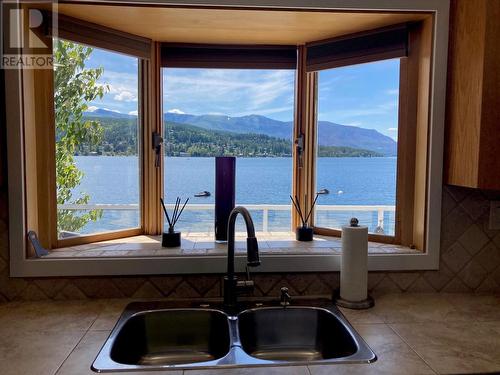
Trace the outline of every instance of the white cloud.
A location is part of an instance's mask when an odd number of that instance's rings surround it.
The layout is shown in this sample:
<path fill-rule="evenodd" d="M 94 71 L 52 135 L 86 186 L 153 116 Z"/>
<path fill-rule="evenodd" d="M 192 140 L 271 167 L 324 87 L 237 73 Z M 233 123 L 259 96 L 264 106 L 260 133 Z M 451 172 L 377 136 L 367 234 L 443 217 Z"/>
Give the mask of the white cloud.
<path fill-rule="evenodd" d="M 176 108 L 172 108 L 174 109 L 170 109 L 166 112 L 168 113 L 179 114 L 184 114 L 186 113 L 181 110 Z"/>
<path fill-rule="evenodd" d="M 196 69 L 192 70 L 180 69 L 166 69 L 164 76 L 164 101 L 166 106 L 182 106 L 182 108 L 196 108 L 195 112 L 191 109 L 190 113 L 199 114 L 213 112 L 237 115 L 255 113 L 264 114 L 283 112 L 287 109 L 280 108 L 289 102 L 293 103 L 294 77 L 293 72 L 281 70 L 257 72 L 250 70 Z"/>
<path fill-rule="evenodd" d="M 388 89 L 390 90 L 386 90 L 385 93 L 388 95 L 399 95 L 399 89 Z"/>
<path fill-rule="evenodd" d="M 137 116 L 138 115 L 138 111 L 137 110 L 133 110 L 133 111 L 128 112 L 128 116 L 129 115 Z"/>
<path fill-rule="evenodd" d="M 398 100 L 390 101 L 376 105 L 377 106 L 361 108 L 353 109 L 337 110 L 333 113 L 337 116 L 343 118 L 357 117 L 379 115 L 384 115 L 393 113 L 398 107 Z"/>
<path fill-rule="evenodd" d="M 115 100 L 122 101 L 130 102 L 137 101 L 137 97 L 135 94 L 131 92 L 126 90 L 121 90 L 123 91 L 119 91 L 114 97 Z"/>
<path fill-rule="evenodd" d="M 100 109 L 96 106 L 89 106 L 87 110 L 87 112 L 93 112 L 97 110 L 98 109 Z"/>
<path fill-rule="evenodd" d="M 388 128 L 387 131 L 392 132 L 397 132 L 398 130 L 398 128 L 392 127 L 390 128 Z"/>

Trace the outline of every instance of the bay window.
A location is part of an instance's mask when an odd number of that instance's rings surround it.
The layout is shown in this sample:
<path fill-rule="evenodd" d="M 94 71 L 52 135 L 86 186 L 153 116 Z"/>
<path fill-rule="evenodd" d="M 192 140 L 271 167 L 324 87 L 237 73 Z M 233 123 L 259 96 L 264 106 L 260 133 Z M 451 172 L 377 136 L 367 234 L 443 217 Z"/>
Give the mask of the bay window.
<path fill-rule="evenodd" d="M 17 151 L 10 151 L 9 158 L 21 166 L 17 174 L 9 171 L 13 180 L 22 181 L 22 193 L 12 194 L 14 219 L 21 223 L 23 230 L 34 230 L 45 248 L 59 251 L 81 245 L 98 247 L 139 236 L 146 242 L 157 242 L 165 227 L 160 197 L 171 204 L 177 195 L 186 198 L 211 189 L 213 180 L 211 160 L 194 160 L 206 174 L 199 178 L 207 184 L 194 183 L 183 173 L 193 167 L 185 162 L 198 155 L 202 147 L 186 149 L 179 146 L 179 121 L 165 121 L 165 112 L 177 108 L 167 99 L 183 87 L 164 84 L 184 70 L 257 71 L 286 71 L 291 78 L 288 83 L 295 96 L 286 126 L 287 136 L 281 140 L 286 151 L 272 151 L 282 158 L 283 182 L 272 184 L 271 158 L 259 160 L 262 165 L 250 166 L 244 158 L 239 166 L 242 175 L 252 175 L 240 189 L 249 199 L 236 203 L 271 206 L 266 213 L 254 210 L 257 226 L 264 232 L 281 231 L 291 234 L 300 221 L 287 196 L 297 196 L 302 205 L 310 205 L 319 192 L 317 205 L 310 222 L 317 236 L 326 241 L 336 241 L 341 227 L 353 215 L 370 228 L 369 241 L 415 249 L 415 254 L 425 255 L 429 246 L 430 204 L 437 180 L 431 180 L 430 164 L 433 91 L 434 15 L 422 13 L 409 22 L 347 33 L 325 40 L 299 41 L 293 44 L 230 44 L 163 42 L 61 15 L 57 34 L 49 29 L 56 64 L 54 70 L 27 70 L 5 75 L 9 82 L 19 82 L 19 117 L 10 114 L 8 119 L 20 131 L 8 133 Z M 125 252 L 109 262 L 101 259 L 77 259 L 80 274 L 161 273 L 163 265 L 168 272 L 219 272 L 224 268 L 220 255 L 213 259 L 208 255 L 186 259 L 161 254 L 156 246 L 151 256 L 131 260 Z M 16 275 L 69 274 L 62 261 L 35 259 L 33 250 L 14 228 L 12 234 L 23 252 L 11 257 Z M 290 267 L 285 270 L 273 256 L 262 271 L 320 271 L 338 267 L 338 259 L 320 253 L 326 263 L 300 252 L 300 246 L 296 257 L 290 257 Z M 373 257 L 371 269 L 406 269 L 435 267 L 435 252 L 429 260 L 416 259 L 399 267 L 399 261 Z M 210 233 L 210 215 L 194 215 L 196 203 L 203 207 L 205 201 L 194 202 L 180 230 Z M 254 189 L 281 196 L 279 201 L 260 201 L 252 195 Z M 344 129 L 354 127 L 359 137 L 338 143 Z M 229 153 L 245 156 L 248 152 L 265 154 L 268 150 L 248 151 L 232 147 Z M 79 104 L 67 101 L 77 89 Z M 45 271 L 37 271 L 36 261 L 47 265 Z M 84 267 L 93 261 L 99 266 L 94 270 Z M 193 261 L 198 265 L 190 269 L 188 263 Z M 381 141 L 373 146 L 374 137 Z"/>

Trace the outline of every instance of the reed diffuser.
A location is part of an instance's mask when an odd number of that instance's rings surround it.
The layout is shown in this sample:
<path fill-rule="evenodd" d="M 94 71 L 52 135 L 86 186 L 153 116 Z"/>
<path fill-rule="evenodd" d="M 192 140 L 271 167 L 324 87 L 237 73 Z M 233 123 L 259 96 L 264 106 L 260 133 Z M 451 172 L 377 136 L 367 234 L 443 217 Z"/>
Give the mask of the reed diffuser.
<path fill-rule="evenodd" d="M 313 228 L 309 224 L 309 220 L 313 211 L 315 205 L 318 198 L 318 193 L 308 211 L 307 207 L 307 195 L 305 195 L 305 203 L 303 209 L 297 196 L 295 196 L 295 200 L 290 194 L 290 198 L 301 220 L 302 225 L 296 228 L 296 240 L 301 241 L 313 241 Z"/>
<path fill-rule="evenodd" d="M 162 247 L 179 247 L 181 244 L 181 231 L 175 231 L 175 225 L 179 219 L 185 207 L 189 200 L 189 198 L 187 198 L 181 209 L 181 198 L 177 196 L 172 215 L 172 217 L 170 217 L 167 211 L 163 198 L 159 198 L 168 223 L 169 225 L 168 232 L 163 232 L 162 237 Z"/>

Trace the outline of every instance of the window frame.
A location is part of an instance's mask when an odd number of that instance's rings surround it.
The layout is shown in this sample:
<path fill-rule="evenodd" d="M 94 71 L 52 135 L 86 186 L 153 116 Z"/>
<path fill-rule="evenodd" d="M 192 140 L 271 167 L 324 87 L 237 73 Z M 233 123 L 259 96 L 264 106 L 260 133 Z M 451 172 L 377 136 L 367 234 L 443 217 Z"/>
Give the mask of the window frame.
<path fill-rule="evenodd" d="M 368 233 L 369 241 L 408 246 L 425 252 L 425 226 L 426 222 L 425 203 L 427 196 L 427 174 L 426 169 L 428 154 L 428 108 L 421 103 L 429 103 L 430 79 L 430 56 L 432 52 L 432 35 L 433 19 L 429 18 L 405 26 L 408 32 L 407 55 L 400 57 L 398 113 L 398 140 L 397 153 L 395 235 L 387 235 Z M 307 141 L 309 137 L 309 152 L 306 148 L 307 158 L 314 159 L 305 166 L 311 170 L 304 172 L 306 181 L 303 193 L 312 198 L 316 191 L 317 127 L 318 81 L 318 70 L 335 68 L 385 60 L 389 58 L 395 58 L 401 50 L 400 46 L 398 51 L 386 51 L 364 54 L 360 51 L 344 59 L 334 60 L 313 65 L 312 69 L 305 69 L 306 81 L 312 86 L 307 88 L 306 103 L 314 103 L 314 114 L 309 113 L 303 132 Z M 337 237 L 341 237 L 341 229 L 314 226 L 315 215 L 312 215 L 311 221 L 315 234 Z M 349 36 L 343 36 L 341 41 L 349 40 Z M 356 33 L 351 36 L 357 39 L 360 34 Z M 380 30 L 390 30 L 395 28 L 388 27 Z M 397 24 L 395 30 L 402 29 Z M 362 37 L 370 34 L 365 32 Z M 307 48 L 302 53 L 307 54 Z M 379 31 L 374 29 L 375 34 Z"/>
<path fill-rule="evenodd" d="M 161 100 L 155 100 L 158 89 L 161 96 L 161 88 L 154 82 L 161 79 L 161 73 L 157 67 L 160 60 L 158 45 L 150 40 L 70 17 L 58 15 L 58 33 L 48 28 L 50 43 L 54 37 L 124 55 L 138 59 L 138 122 L 139 192 L 139 226 L 120 230 L 102 232 L 66 238 L 57 238 L 57 208 L 55 194 L 56 190 L 55 151 L 55 135 L 53 69 L 35 70 L 23 70 L 21 73 L 24 114 L 24 130 L 26 178 L 26 213 L 27 227 L 36 231 L 43 246 L 50 249 L 86 244 L 102 241 L 139 235 L 160 233 L 162 225 L 162 215 L 157 203 L 162 195 L 163 184 L 157 182 L 164 172 L 161 167 L 154 167 L 154 155 L 151 136 L 152 132 L 161 132 L 164 127 L 157 114 L 161 109 Z M 47 125 L 43 128 L 34 124 L 41 120 Z M 28 246 L 29 255 L 33 255 L 33 250 Z M 150 188 L 154 182 L 156 188 Z M 48 20 L 53 16 L 49 14 Z M 38 152 L 32 150 L 43 150 Z"/>
<path fill-rule="evenodd" d="M 5 88 L 11 95 L 6 97 L 6 107 L 16 109 L 7 112 L 9 207 L 9 224 L 11 276 L 44 276 L 132 274 L 222 272 L 223 267 L 222 263 L 210 257 L 183 259 L 152 259 L 140 258 L 69 260 L 29 259 L 27 251 L 26 231 L 27 227 L 26 212 L 26 172 L 23 153 L 25 142 L 22 126 L 24 120 L 22 86 L 22 71 L 5 71 Z M 439 262 L 439 243 L 443 145 L 444 103 L 446 83 L 449 1 L 437 2 L 432 1 L 396 0 L 378 3 L 375 10 L 371 0 L 362 0 L 354 4 L 347 4 L 341 0 L 333 0 L 328 5 L 304 3 L 286 9 L 293 10 L 375 11 L 417 11 L 433 13 L 431 28 L 435 30 L 432 36 L 432 55 L 428 56 L 431 81 L 430 85 L 429 102 L 419 104 L 428 106 L 429 136 L 427 147 L 428 157 L 425 168 L 421 168 L 427 177 L 426 184 L 427 195 L 422 198 L 427 219 L 422 226 L 425 230 L 425 253 L 417 255 L 389 255 L 369 257 L 369 270 L 392 270 L 437 269 Z M 269 257 L 269 266 L 266 265 L 256 272 L 295 271 L 334 271 L 340 268 L 339 256 L 328 260 L 309 256 Z M 149 108 L 151 128 L 162 126 L 160 104 L 156 103 L 161 96 L 155 95 L 161 92 L 161 84 L 155 87 L 153 76 L 161 74 L 159 61 L 160 57 L 157 43 L 153 43 L 156 47 L 151 49 L 151 58 L 143 60 L 149 62 L 150 66 L 145 83 L 148 88 L 149 101 L 142 109 Z M 255 7 L 266 10 L 270 7 L 282 7 L 280 0 L 268 0 L 265 5 L 258 3 Z M 156 217 L 149 218 L 151 231 L 161 231 L 161 226 L 155 228 L 154 224 L 161 221 L 161 212 L 158 207 Z M 229 6 L 214 0 L 200 0 L 204 5 Z M 162 186 L 163 175 L 154 186 Z M 150 178 L 158 179 L 158 172 Z M 145 148 L 150 137 L 145 137 Z M 273 258 L 280 258 L 278 262 L 273 262 Z M 168 0 L 161 5 L 170 5 Z M 148 157 L 154 156 L 150 150 Z M 145 221 L 144 229 L 149 228 Z"/>

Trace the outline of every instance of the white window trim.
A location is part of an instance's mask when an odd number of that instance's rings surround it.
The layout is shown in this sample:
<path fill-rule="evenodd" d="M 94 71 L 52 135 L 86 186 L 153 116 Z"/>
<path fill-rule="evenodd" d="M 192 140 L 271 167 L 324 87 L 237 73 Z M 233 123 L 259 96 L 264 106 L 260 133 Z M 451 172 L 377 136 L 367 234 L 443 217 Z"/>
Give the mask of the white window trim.
<path fill-rule="evenodd" d="M 424 254 L 391 254 L 369 255 L 368 267 L 370 271 L 389 271 L 430 270 L 439 268 L 444 131 L 449 19 L 449 0 L 359 0 L 355 2 L 351 0 L 177 0 L 135 0 L 136 3 L 156 3 L 164 5 L 189 5 L 261 7 L 271 7 L 292 9 L 337 10 L 360 10 L 429 12 L 434 14 L 433 54 L 430 97 L 427 196 L 426 247 Z M 26 243 L 24 171 L 21 155 L 23 151 L 22 120 L 21 104 L 19 99 L 20 85 L 20 73 L 15 70 L 5 70 L 6 105 L 8 161 L 10 262 L 10 274 L 14 277 L 111 275 L 165 274 L 184 273 L 224 273 L 226 269 L 226 260 L 224 256 L 191 256 L 171 258 L 52 259 L 26 259 Z M 340 267 L 340 256 L 306 255 L 264 255 L 262 259 L 262 265 L 254 271 L 259 272 L 307 272 L 338 271 Z M 243 270 L 244 257 L 237 257 L 237 269 Z"/>

